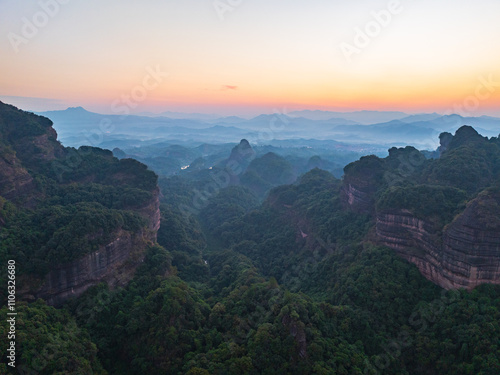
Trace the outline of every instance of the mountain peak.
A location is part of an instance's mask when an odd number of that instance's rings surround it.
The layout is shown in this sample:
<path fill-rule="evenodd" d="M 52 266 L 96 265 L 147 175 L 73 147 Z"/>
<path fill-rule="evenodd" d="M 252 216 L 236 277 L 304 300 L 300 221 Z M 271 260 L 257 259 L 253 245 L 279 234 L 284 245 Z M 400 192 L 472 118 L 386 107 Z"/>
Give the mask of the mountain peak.
<path fill-rule="evenodd" d="M 463 145 L 468 145 L 477 143 L 486 140 L 486 138 L 482 136 L 471 126 L 463 125 L 456 131 L 454 136 L 450 140 L 448 149 L 451 149 L 459 147 Z"/>
<path fill-rule="evenodd" d="M 247 148 L 251 148 L 250 144 L 249 144 L 248 140 L 244 139 L 243 138 L 240 142 L 239 147 Z"/>
<path fill-rule="evenodd" d="M 247 139 L 242 139 L 239 144 L 234 147 L 231 152 L 229 159 L 230 160 L 236 161 L 246 166 L 255 156 L 255 152 L 249 143 Z"/>
<path fill-rule="evenodd" d="M 468 137 L 475 137 L 479 135 L 479 133 L 471 126 L 467 125 L 463 125 L 456 131 L 455 136 Z"/>
<path fill-rule="evenodd" d="M 67 111 L 70 112 L 79 113 L 77 112 L 84 113 L 91 113 L 82 107 L 80 106 L 77 107 L 69 107 L 65 110 Z"/>

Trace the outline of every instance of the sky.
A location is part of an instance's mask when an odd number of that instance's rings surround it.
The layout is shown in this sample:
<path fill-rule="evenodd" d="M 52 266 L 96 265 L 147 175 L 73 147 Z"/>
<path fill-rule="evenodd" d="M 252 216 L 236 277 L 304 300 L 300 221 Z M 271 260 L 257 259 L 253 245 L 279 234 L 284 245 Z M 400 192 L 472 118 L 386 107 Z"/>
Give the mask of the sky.
<path fill-rule="evenodd" d="M 358 110 L 398 110 L 410 113 L 434 112 L 500 116 L 500 2 L 496 0 L 403 0 L 378 1 L 298 0 L 50 0 L 31 1 L 0 0 L 0 100 L 34 111 L 61 109 L 71 106 L 82 106 L 88 110 L 105 114 L 175 111 L 245 116 L 304 109 L 347 111 Z"/>

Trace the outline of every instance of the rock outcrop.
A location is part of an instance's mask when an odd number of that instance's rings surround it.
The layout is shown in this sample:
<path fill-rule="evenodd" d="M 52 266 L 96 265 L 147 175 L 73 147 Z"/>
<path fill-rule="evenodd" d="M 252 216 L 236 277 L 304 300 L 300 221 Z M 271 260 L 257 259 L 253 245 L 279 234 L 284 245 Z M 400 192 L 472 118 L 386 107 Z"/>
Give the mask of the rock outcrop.
<path fill-rule="evenodd" d="M 50 120 L 0 102 L 0 210 L 5 202 L 10 201 L 21 211 L 27 209 L 34 211 L 51 199 L 56 199 L 58 206 L 95 203 L 96 212 L 106 213 L 100 225 L 107 225 L 106 229 L 86 224 L 85 220 L 80 224 L 90 232 L 77 234 L 73 226 L 65 236 L 64 244 L 53 239 L 51 250 L 57 259 L 61 252 L 76 255 L 65 258 L 68 262 L 50 263 L 44 250 L 46 243 L 29 244 L 30 249 L 8 248 L 9 255 L 14 257 L 20 252 L 22 261 L 30 262 L 34 259 L 46 268 L 37 276 L 19 273 L 18 297 L 26 299 L 44 298 L 49 304 L 59 305 L 70 297 L 77 297 L 90 287 L 102 282 L 108 283 L 110 287 L 125 285 L 132 277 L 138 265 L 142 262 L 147 246 L 156 242 L 160 221 L 158 177 L 144 165 L 132 159 L 117 160 L 110 151 L 89 147 L 82 147 L 77 150 L 63 147 L 57 140 L 57 135 Z M 95 202 L 87 186 L 100 186 L 109 193 L 101 193 L 102 203 Z M 120 212 L 135 217 L 137 222 L 134 226 L 127 226 L 124 221 L 114 221 Z M 120 188 L 131 191 L 129 199 L 110 198 L 114 190 Z M 69 184 L 78 187 L 66 203 L 64 190 Z M 82 250 L 74 243 L 85 245 L 87 240 L 93 244 Z M 0 215 L 0 227 L 8 224 L 6 219 Z M 46 220 L 62 219 L 57 212 Z M 80 238 L 82 242 L 72 242 L 67 239 L 73 236 Z M 41 226 L 29 230 L 45 232 L 46 228 Z M 61 174 L 57 175 L 57 166 L 61 167 Z M 144 218 L 143 224 L 137 216 Z M 12 243 L 24 243 L 20 240 Z"/>
<path fill-rule="evenodd" d="M 359 161 L 351 163 L 344 168 L 345 173 L 343 186 L 341 190 L 341 199 L 344 207 L 359 213 L 373 213 L 375 204 L 374 196 L 383 181 L 385 169 L 383 160 L 371 154 L 370 156 L 362 157 Z"/>
<path fill-rule="evenodd" d="M 409 210 L 396 210 L 376 213 L 376 231 L 378 239 L 380 243 L 393 249 L 401 256 L 418 267 L 423 276 L 441 286 L 448 289 L 452 286 L 445 277 L 442 266 L 441 234 L 430 222 L 416 218 Z"/>
<path fill-rule="evenodd" d="M 14 107 L 0 102 L 0 195 L 10 200 L 16 200 L 18 197 L 27 195 L 33 191 L 33 177 L 28 173 L 27 168 L 33 168 L 33 160 L 54 158 L 56 153 L 61 152 L 62 147 L 56 140 L 56 134 L 54 130 L 51 126 L 52 122 L 48 119 L 21 111 Z M 30 119 L 29 123 L 25 124 L 28 117 Z"/>
<path fill-rule="evenodd" d="M 465 125 L 459 128 L 454 135 L 442 133 L 440 137 L 439 159 L 427 160 L 422 153 L 411 147 L 389 149 L 389 156 L 384 159 L 368 156 L 346 166 L 341 195 L 344 207 L 355 212 L 372 214 L 376 221 L 376 238 L 380 243 L 393 249 L 400 255 L 417 266 L 426 278 L 446 289 L 462 288 L 471 289 L 483 283 L 500 284 L 500 214 L 499 161 L 500 153 L 498 138 L 483 138 L 474 128 Z"/>
<path fill-rule="evenodd" d="M 74 261 L 52 269 L 45 278 L 41 286 L 28 292 L 26 298 L 42 298 L 52 305 L 59 305 L 69 298 L 79 296 L 89 288 L 102 282 L 106 282 L 110 288 L 126 285 L 132 279 L 137 267 L 143 260 L 147 246 L 155 242 L 160 224 L 159 195 L 158 189 L 152 201 L 138 211 L 147 221 L 147 227 L 139 232 L 132 232 L 119 229 L 114 234 L 113 241 L 105 245 L 100 246 L 98 250 Z"/>
<path fill-rule="evenodd" d="M 404 210 L 377 213 L 376 222 L 376 233 L 381 243 L 397 251 L 402 257 L 415 264 L 426 278 L 446 289 L 464 288 L 471 289 L 483 283 L 500 284 L 500 222 L 499 211 L 500 195 L 491 191 L 486 191 L 470 202 L 464 211 L 450 224 L 441 231 L 430 222 L 416 218 L 411 212 Z"/>
<path fill-rule="evenodd" d="M 343 204 L 353 210 L 360 213 L 369 213 L 373 210 L 374 202 L 373 197 L 374 191 L 366 187 L 361 187 L 357 184 L 347 182 L 343 186 L 341 192 L 341 196 Z"/>
<path fill-rule="evenodd" d="M 489 191 L 481 194 L 475 199 L 470 202 L 464 212 L 460 215 L 448 226 L 443 236 L 443 254 L 442 267 L 452 276 L 450 280 L 454 287 L 472 288 L 483 283 L 500 284 L 500 194 Z"/>

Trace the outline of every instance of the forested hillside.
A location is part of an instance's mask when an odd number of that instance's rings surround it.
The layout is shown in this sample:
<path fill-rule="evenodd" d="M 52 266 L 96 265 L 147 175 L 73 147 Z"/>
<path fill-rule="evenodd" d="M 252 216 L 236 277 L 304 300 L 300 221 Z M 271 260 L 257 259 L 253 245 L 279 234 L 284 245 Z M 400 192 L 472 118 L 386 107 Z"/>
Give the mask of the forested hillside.
<path fill-rule="evenodd" d="M 0 112 L 2 158 L 0 162 L 0 228 L 2 265 L 15 258 L 18 278 L 17 352 L 19 373 L 58 374 L 412 374 L 450 374 L 491 375 L 500 373 L 500 287 L 493 267 L 476 275 L 477 284 L 445 288 L 424 271 L 430 249 L 448 255 L 431 264 L 438 270 L 452 270 L 458 280 L 471 280 L 471 273 L 455 271 L 449 264 L 453 250 L 494 262 L 499 259 L 497 236 L 500 161 L 499 140 L 483 138 L 469 127 L 443 137 L 440 151 L 433 160 L 414 148 L 391 149 L 387 158 L 368 156 L 347 166 L 342 180 L 317 167 L 298 177 L 285 159 L 271 152 L 260 157 L 239 158 L 234 148 L 224 164 L 158 180 L 162 195 L 158 195 L 156 175 L 132 159 L 117 160 L 109 151 L 94 148 L 68 149 L 58 144 L 48 120 L 2 105 Z M 125 255 L 116 268 L 90 270 L 91 281 L 78 294 L 52 299 L 36 294 L 47 291 L 49 298 L 62 278 L 54 272 L 73 269 L 81 259 L 95 259 L 100 251 Z M 473 225 L 481 226 L 490 245 L 479 251 L 453 234 Z M 0 347 L 7 348 L 8 323 L 4 318 L 0 324 Z M 70 154 L 83 156 L 72 170 L 67 162 Z M 0 373 L 16 373 L 8 368 L 4 350 Z M 238 174 L 227 169 L 231 160 L 239 162 Z M 40 289 L 35 282 L 52 284 L 50 289 Z M 413 224 L 426 233 L 413 231 Z M 6 305 L 6 287 L 1 300 Z M 466 258 L 462 263 L 477 266 Z M 36 151 L 24 145 L 37 145 Z M 161 217 L 157 217 L 157 198 Z M 224 170 L 230 178 L 222 179 Z"/>

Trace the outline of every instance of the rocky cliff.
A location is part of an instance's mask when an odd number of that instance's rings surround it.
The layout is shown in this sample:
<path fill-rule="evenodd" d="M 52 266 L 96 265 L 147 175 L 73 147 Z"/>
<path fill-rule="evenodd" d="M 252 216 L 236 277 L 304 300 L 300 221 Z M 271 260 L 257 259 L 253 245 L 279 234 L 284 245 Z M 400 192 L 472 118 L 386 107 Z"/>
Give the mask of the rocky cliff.
<path fill-rule="evenodd" d="M 0 102 L 0 195 L 10 200 L 32 193 L 34 188 L 32 176 L 28 173 L 27 168 L 32 168 L 36 159 L 54 159 L 56 154 L 60 154 L 63 148 L 56 140 L 56 135 L 50 120 L 21 111 L 14 107 Z"/>
<path fill-rule="evenodd" d="M 0 211 L 0 228 L 8 236 L 1 250 L 11 259 L 16 259 L 20 271 L 18 297 L 27 299 L 42 298 L 51 304 L 58 305 L 68 298 L 78 296 L 90 287 L 105 281 L 112 287 L 126 284 L 133 276 L 136 268 L 141 263 L 148 245 L 155 243 L 160 224 L 159 193 L 156 175 L 139 162 L 129 159 L 119 160 L 113 157 L 110 151 L 85 146 L 78 150 L 63 147 L 57 140 L 57 135 L 50 120 L 0 102 L 0 192 L 1 212 L 6 202 L 10 202 L 9 211 L 4 216 Z M 78 207 L 86 208 L 82 213 Z M 22 272 L 29 268 L 30 272 Z"/>
<path fill-rule="evenodd" d="M 374 196 L 383 181 L 384 171 L 384 161 L 373 155 L 363 157 L 358 161 L 347 165 L 344 169 L 344 182 L 341 191 L 341 197 L 344 207 L 359 213 L 373 213 L 375 204 Z"/>
<path fill-rule="evenodd" d="M 113 233 L 113 240 L 109 243 L 100 246 L 98 250 L 69 263 L 52 269 L 42 282 L 41 286 L 25 291 L 25 297 L 30 299 L 35 298 L 43 298 L 51 305 L 59 305 L 67 299 L 81 295 L 87 289 L 102 282 L 106 282 L 110 288 L 126 285 L 132 278 L 138 265 L 143 261 L 145 250 L 148 245 L 156 242 L 157 232 L 160 225 L 159 192 L 157 189 L 154 198 L 146 205 L 138 210 L 147 221 L 147 225 L 141 232 L 132 232 L 119 229 Z"/>
<path fill-rule="evenodd" d="M 393 249 L 401 256 L 417 266 L 421 273 L 428 279 L 443 287 L 448 289 L 452 287 L 446 276 L 446 273 L 442 266 L 442 237 L 440 232 L 436 229 L 432 223 L 416 218 L 409 210 L 395 210 L 393 211 L 378 212 L 376 216 L 376 231 L 378 239 L 380 243 Z"/>
<path fill-rule="evenodd" d="M 356 212 L 372 214 L 376 222 L 376 235 L 380 243 L 393 249 L 400 255 L 417 266 L 425 277 L 446 289 L 459 288 L 471 289 L 483 283 L 500 284 L 500 150 L 498 138 L 489 139 L 481 136 L 471 126 L 461 126 L 454 135 L 443 133 L 440 137 L 439 159 L 425 160 L 422 154 L 412 148 L 390 149 L 388 158 L 380 159 L 370 155 L 346 166 L 342 190 L 342 199 L 345 207 Z"/>
<path fill-rule="evenodd" d="M 409 211 L 405 210 L 378 212 L 376 218 L 376 233 L 381 243 L 395 250 L 403 257 L 416 265 L 425 277 L 446 289 L 462 288 L 471 289 L 483 283 L 500 284 L 500 236 L 499 195 L 491 191 L 486 191 L 470 202 L 462 213 L 450 224 L 442 230 L 438 229 L 429 221 L 418 219 Z"/>
<path fill-rule="evenodd" d="M 489 190 L 480 194 L 477 198 L 470 202 L 464 212 L 455 219 L 446 229 L 443 236 L 442 259 L 443 268 L 449 276 L 450 282 L 453 287 L 459 287 L 472 288 L 483 283 L 500 284 L 500 193 Z"/>

